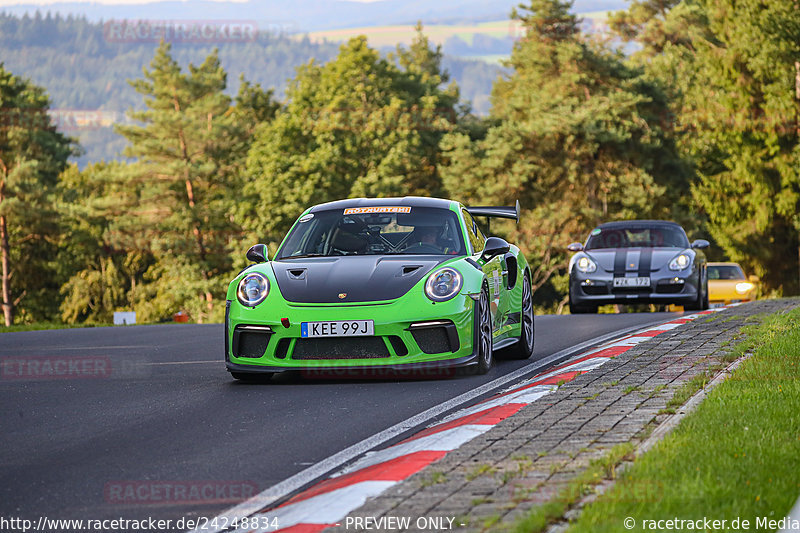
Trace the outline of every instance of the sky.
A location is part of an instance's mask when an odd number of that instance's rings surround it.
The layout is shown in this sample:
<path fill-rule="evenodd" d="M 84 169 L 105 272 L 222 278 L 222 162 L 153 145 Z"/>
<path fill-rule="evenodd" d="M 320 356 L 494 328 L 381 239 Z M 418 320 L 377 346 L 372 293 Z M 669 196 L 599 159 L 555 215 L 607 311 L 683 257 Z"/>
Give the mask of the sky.
<path fill-rule="evenodd" d="M 93 3 L 109 5 L 138 4 L 154 2 L 159 0 L 0 0 L 0 7 L 4 6 L 21 5 L 51 5 L 61 3 Z M 210 0 L 219 2 L 238 3 L 246 2 L 250 0 Z M 380 1 L 382 0 L 344 0 L 346 1 L 366 3 Z M 181 0 L 185 3 L 192 3 L 193 0 Z"/>

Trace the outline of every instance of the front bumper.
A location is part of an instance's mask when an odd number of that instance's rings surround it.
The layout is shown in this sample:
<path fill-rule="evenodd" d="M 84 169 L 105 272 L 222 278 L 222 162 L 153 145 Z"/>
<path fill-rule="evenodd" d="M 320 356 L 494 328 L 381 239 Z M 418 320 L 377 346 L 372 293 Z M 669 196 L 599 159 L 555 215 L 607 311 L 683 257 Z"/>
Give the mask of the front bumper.
<path fill-rule="evenodd" d="M 477 354 L 471 354 L 460 358 L 418 363 L 386 364 L 363 366 L 348 365 L 344 366 L 317 366 L 309 367 L 303 366 L 291 367 L 238 364 L 227 362 L 226 367 L 229 372 L 256 373 L 270 374 L 291 371 L 302 371 L 308 376 L 315 376 L 323 378 L 354 377 L 358 378 L 369 377 L 387 377 L 402 376 L 425 377 L 439 377 L 455 375 L 452 371 L 477 364 Z"/>
<path fill-rule="evenodd" d="M 756 289 L 752 289 L 743 293 L 737 292 L 739 291 L 725 289 L 721 290 L 713 286 L 709 281 L 709 302 L 714 303 L 728 305 L 735 303 L 754 301 L 756 297 Z"/>
<path fill-rule="evenodd" d="M 583 305 L 629 304 L 641 303 L 666 304 L 674 303 L 680 305 L 696 302 L 698 295 L 698 274 L 693 272 L 668 272 L 654 272 L 650 274 L 650 287 L 614 287 L 613 274 L 606 272 L 596 272 L 588 274 L 574 272 L 570 277 L 570 296 L 572 304 Z"/>
<path fill-rule="evenodd" d="M 392 371 L 414 370 L 423 372 L 474 365 L 478 360 L 473 352 L 475 304 L 467 295 L 459 295 L 448 302 L 408 301 L 404 298 L 389 302 L 339 305 L 329 304 L 290 304 L 282 300 L 254 308 L 243 307 L 236 300 L 226 302 L 225 355 L 227 369 L 232 372 L 267 373 L 301 370 L 325 371 L 382 369 Z M 374 320 L 374 335 L 365 337 L 346 337 L 302 338 L 301 322 L 348 320 Z"/>

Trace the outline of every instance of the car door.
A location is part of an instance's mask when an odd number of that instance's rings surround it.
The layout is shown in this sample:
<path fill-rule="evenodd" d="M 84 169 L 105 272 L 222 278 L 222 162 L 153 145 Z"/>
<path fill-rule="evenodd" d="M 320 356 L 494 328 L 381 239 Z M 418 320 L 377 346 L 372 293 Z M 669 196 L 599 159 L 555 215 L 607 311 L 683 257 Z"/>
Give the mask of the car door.
<path fill-rule="evenodd" d="M 481 266 L 488 283 L 490 305 L 492 316 L 492 323 L 493 335 L 497 332 L 506 319 L 508 304 L 508 293 L 503 286 L 503 256 L 496 256 Z M 467 231 L 467 236 L 474 254 L 476 261 L 485 247 L 486 238 L 470 213 L 463 209 L 463 215 Z"/>

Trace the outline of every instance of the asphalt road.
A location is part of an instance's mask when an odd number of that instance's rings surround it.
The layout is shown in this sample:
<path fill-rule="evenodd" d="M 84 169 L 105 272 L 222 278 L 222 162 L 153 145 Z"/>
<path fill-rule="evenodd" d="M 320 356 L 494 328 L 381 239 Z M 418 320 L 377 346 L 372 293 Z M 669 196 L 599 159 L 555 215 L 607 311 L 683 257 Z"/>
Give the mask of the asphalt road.
<path fill-rule="evenodd" d="M 0 517 L 85 519 L 210 517 L 233 505 L 229 500 L 269 487 L 347 447 L 427 409 L 521 367 L 532 361 L 499 361 L 486 376 L 462 376 L 446 379 L 311 379 L 285 374 L 264 385 L 235 383 L 224 369 L 222 325 L 166 325 L 45 331 L 0 334 L 0 464 Z M 663 322 L 675 315 L 663 313 L 536 317 L 535 360 L 604 334 L 637 325 Z M 66 369 L 67 377 L 55 377 Z M 204 503 L 185 503 L 188 498 Z"/>

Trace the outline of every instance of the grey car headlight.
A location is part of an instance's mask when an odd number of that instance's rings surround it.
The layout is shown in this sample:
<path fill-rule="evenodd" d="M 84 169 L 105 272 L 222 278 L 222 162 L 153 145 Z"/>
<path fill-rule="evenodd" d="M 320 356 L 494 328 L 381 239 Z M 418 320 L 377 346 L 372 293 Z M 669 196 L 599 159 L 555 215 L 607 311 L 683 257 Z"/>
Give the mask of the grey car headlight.
<path fill-rule="evenodd" d="M 687 254 L 683 253 L 674 258 L 669 264 L 669 269 L 677 271 L 686 269 L 691 263 L 691 258 Z"/>
<path fill-rule="evenodd" d="M 575 263 L 576 268 L 580 271 L 584 273 L 590 273 L 595 272 L 597 268 L 597 264 L 593 260 L 586 256 L 581 256 Z"/>
<path fill-rule="evenodd" d="M 269 281 L 264 275 L 257 272 L 254 272 L 247 275 L 240 280 L 237 290 L 237 298 L 241 304 L 250 307 L 255 307 L 266 299 L 269 292 Z"/>
<path fill-rule="evenodd" d="M 428 298 L 436 302 L 446 301 L 452 299 L 461 289 L 463 282 L 463 276 L 456 270 L 449 267 L 445 267 L 431 274 L 428 278 L 425 285 L 425 292 Z"/>

